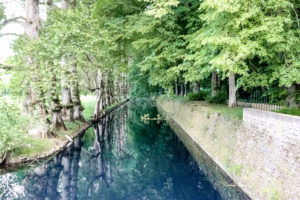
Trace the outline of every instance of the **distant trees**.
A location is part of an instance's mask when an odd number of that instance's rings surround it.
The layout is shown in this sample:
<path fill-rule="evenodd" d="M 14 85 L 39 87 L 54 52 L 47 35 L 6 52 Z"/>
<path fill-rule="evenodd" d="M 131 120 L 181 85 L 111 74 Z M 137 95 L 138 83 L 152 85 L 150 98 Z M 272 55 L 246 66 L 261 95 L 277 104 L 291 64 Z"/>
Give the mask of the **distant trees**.
<path fill-rule="evenodd" d="M 133 46 L 139 51 L 140 61 L 137 65 L 145 73 L 149 74 L 149 84 L 159 86 L 170 91 L 178 91 L 177 87 L 183 83 L 200 81 L 210 76 L 212 77 L 212 96 L 216 95 L 217 78 L 228 79 L 229 93 L 228 106 L 236 106 L 236 92 L 238 88 L 248 89 L 257 88 L 283 87 L 288 88 L 300 84 L 300 62 L 299 52 L 300 48 L 299 3 L 287 0 L 279 1 L 246 1 L 242 0 L 234 1 L 217 1 L 205 0 L 201 2 L 192 0 L 167 2 L 163 0 L 155 1 L 147 1 L 147 8 L 136 17 L 131 17 L 134 21 L 132 30 L 140 34 L 133 39 Z M 290 88 L 289 92 L 296 98 L 297 91 Z"/>
<path fill-rule="evenodd" d="M 197 93 L 204 87 L 203 82 L 208 83 L 212 96 L 216 96 L 222 88 L 229 95 L 228 106 L 236 106 L 237 90 L 249 90 L 255 88 L 262 88 L 273 95 L 271 88 L 280 87 L 285 89 L 289 105 L 299 104 L 300 64 L 300 39 L 299 2 L 287 0 L 277 1 L 239 0 L 235 1 L 185 0 L 146 0 L 142 1 L 134 0 L 92 0 L 62 1 L 63 9 L 57 8 L 53 1 L 48 2 L 47 20 L 42 22 L 39 17 L 39 0 L 25 0 L 27 18 L 26 30 L 27 36 L 22 36 L 14 45 L 16 54 L 11 65 L 21 66 L 16 78 L 21 85 L 21 90 L 27 98 L 27 106 L 36 104 L 45 117 L 51 116 L 48 121 L 57 129 L 64 128 L 63 119 L 70 121 L 77 120 L 84 121 L 82 114 L 83 109 L 80 98 L 80 91 L 83 87 L 97 94 L 97 104 L 94 114 L 95 119 L 102 115 L 104 107 L 123 99 L 128 90 L 128 79 L 133 93 L 142 97 L 144 93 L 161 91 L 183 95 L 190 91 Z M 1 23 L 5 17 L 0 6 Z M 93 73 L 92 79 L 83 76 Z"/>

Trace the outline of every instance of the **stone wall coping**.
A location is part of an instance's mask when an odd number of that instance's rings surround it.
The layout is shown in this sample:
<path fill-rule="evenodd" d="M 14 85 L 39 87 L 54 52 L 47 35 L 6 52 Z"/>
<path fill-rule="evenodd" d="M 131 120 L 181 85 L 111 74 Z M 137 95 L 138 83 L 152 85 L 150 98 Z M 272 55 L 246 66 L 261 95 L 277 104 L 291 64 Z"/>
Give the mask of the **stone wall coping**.
<path fill-rule="evenodd" d="M 245 116 L 247 116 L 247 114 L 254 115 L 257 117 L 261 118 L 262 117 L 267 119 L 279 121 L 281 122 L 294 123 L 298 124 L 299 125 L 296 125 L 300 127 L 300 117 L 298 116 L 291 115 L 280 113 L 273 112 L 269 111 L 262 110 L 250 108 L 243 108 L 243 121 L 245 121 Z"/>

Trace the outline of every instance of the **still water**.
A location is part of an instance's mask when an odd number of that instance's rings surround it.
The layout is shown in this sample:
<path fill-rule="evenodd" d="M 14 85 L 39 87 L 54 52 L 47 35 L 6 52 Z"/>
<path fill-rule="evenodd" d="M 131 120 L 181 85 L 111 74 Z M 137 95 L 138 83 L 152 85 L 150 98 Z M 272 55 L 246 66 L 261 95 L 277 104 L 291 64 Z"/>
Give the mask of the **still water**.
<path fill-rule="evenodd" d="M 131 200 L 139 199 L 150 200 L 216 200 L 220 198 L 218 193 L 200 170 L 193 158 L 179 139 L 165 122 L 152 120 L 143 122 L 140 117 L 147 113 L 151 117 L 157 117 L 157 110 L 153 103 L 140 101 L 128 103 L 107 116 L 88 130 L 82 137 L 76 139 L 73 144 L 55 157 L 36 166 L 0 175 L 0 199 L 40 200 L 44 199 L 55 200 L 61 199 L 66 200 L 84 199 Z"/>

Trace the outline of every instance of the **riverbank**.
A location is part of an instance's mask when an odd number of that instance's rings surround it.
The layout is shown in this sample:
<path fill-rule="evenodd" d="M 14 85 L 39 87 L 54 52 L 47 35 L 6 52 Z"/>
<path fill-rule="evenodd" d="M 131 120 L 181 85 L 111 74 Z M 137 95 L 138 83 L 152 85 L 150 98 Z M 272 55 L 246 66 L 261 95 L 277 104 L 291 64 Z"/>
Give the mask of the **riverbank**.
<path fill-rule="evenodd" d="M 234 117 L 226 112 L 217 112 L 213 105 L 202 102 L 193 102 L 172 100 L 165 97 L 159 97 L 157 100 L 158 109 L 163 113 L 170 125 L 179 136 L 189 147 L 189 149 L 197 161 L 200 167 L 208 168 L 208 166 L 203 164 L 200 148 L 202 149 L 208 157 L 212 159 L 218 168 L 243 190 L 251 199 L 268 199 L 272 200 L 281 199 L 300 199 L 299 188 L 300 188 L 299 159 L 299 139 L 290 144 L 288 142 L 284 143 L 277 137 L 268 131 L 259 129 L 253 126 L 252 127 L 246 126 L 242 120 Z M 216 177 L 223 173 L 216 174 L 206 174 L 213 179 L 214 187 L 219 188 L 224 187 L 223 181 L 216 181 Z M 203 172 L 210 173 L 209 169 Z M 228 189 L 233 186 L 229 184 Z M 228 195 L 236 195 L 232 193 Z"/>
<path fill-rule="evenodd" d="M 30 154 L 26 154 L 26 150 L 24 154 L 20 153 L 14 156 L 9 157 L 1 164 L 0 169 L 0 173 L 5 170 L 11 169 L 24 166 L 24 165 L 28 165 L 35 164 L 43 160 L 53 156 L 62 151 L 62 150 L 73 142 L 73 139 L 81 135 L 91 126 L 94 121 L 92 118 L 93 110 L 93 105 L 95 105 L 95 100 L 88 98 L 88 100 L 82 102 L 85 109 L 83 113 L 86 120 L 87 118 L 87 122 L 67 122 L 66 125 L 68 129 L 67 131 L 57 133 L 58 137 L 43 139 L 39 139 L 46 144 L 40 152 L 33 152 Z M 105 113 L 102 117 L 118 108 L 120 106 L 129 101 L 126 99 L 112 105 L 105 109 Z M 29 148 L 31 147 L 26 147 Z"/>

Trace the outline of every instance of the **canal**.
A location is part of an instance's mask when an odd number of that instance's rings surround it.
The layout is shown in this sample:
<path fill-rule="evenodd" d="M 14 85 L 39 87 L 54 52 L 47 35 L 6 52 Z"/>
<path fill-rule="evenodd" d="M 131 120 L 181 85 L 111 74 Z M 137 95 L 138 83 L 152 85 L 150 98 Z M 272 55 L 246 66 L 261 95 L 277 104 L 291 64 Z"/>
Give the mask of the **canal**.
<path fill-rule="evenodd" d="M 62 152 L 54 157 L 35 166 L 20 169 L 0 175 L 0 199 L 18 199 L 31 200 L 40 199 L 55 200 L 59 199 L 68 200 L 83 199 L 132 200 L 138 199 L 161 200 L 214 200 L 221 199 L 219 194 L 208 180 L 186 148 L 166 122 L 159 120 L 141 120 L 141 116 L 148 114 L 150 118 L 156 118 L 158 113 L 154 103 L 147 101 L 131 101 L 113 112 L 89 128 L 83 136 L 75 139 L 73 144 L 69 146 Z"/>

